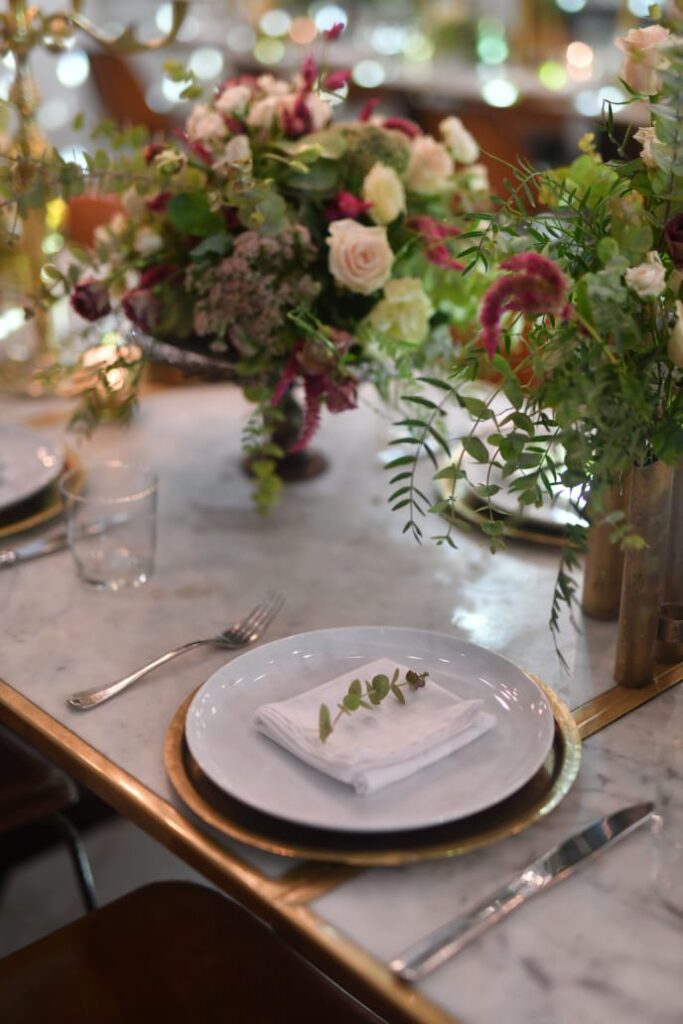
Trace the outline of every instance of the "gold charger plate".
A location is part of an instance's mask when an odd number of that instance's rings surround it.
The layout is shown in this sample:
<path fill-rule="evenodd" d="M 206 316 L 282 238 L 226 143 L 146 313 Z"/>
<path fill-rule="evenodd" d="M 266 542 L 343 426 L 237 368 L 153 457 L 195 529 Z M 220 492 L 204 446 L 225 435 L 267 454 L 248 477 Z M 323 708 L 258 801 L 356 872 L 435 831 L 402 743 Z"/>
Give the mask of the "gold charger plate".
<path fill-rule="evenodd" d="M 66 449 L 64 467 L 59 478 L 38 494 L 3 511 L 0 515 L 0 539 L 16 535 L 45 524 L 60 515 L 63 511 L 64 506 L 59 488 L 59 480 L 68 472 L 74 469 L 80 469 L 80 462 L 72 450 Z"/>
<path fill-rule="evenodd" d="M 543 766 L 523 788 L 494 807 L 465 819 L 440 826 L 408 831 L 376 834 L 352 834 L 295 825 L 256 811 L 225 793 L 204 776 L 188 751 L 184 735 L 186 715 L 194 694 L 184 701 L 172 719 L 165 738 L 164 757 L 166 771 L 177 794 L 202 821 L 233 839 L 278 855 L 361 866 L 392 866 L 463 854 L 518 833 L 556 807 L 570 789 L 578 773 L 581 755 L 581 742 L 577 726 L 568 708 L 547 685 L 532 677 L 541 688 L 552 710 L 555 724 L 553 745 Z"/>

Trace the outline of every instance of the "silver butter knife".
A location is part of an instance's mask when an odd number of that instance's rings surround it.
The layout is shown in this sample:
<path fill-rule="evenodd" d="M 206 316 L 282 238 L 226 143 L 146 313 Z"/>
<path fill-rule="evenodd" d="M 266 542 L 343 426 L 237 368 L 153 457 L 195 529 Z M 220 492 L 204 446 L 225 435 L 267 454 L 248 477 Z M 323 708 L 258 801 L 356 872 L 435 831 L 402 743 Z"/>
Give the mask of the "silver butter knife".
<path fill-rule="evenodd" d="M 454 919 L 421 940 L 390 962 L 390 969 L 401 979 L 411 982 L 419 981 L 454 956 L 468 944 L 529 899 L 567 877 L 602 851 L 628 835 L 649 820 L 654 810 L 653 803 L 642 803 L 625 808 L 597 820 L 532 863 L 500 889 L 492 894 L 465 914 Z"/>
<path fill-rule="evenodd" d="M 45 537 L 36 538 L 26 542 L 14 548 L 0 549 L 0 569 L 10 567 L 22 562 L 58 551 L 67 547 L 67 532 L 63 530 Z"/>

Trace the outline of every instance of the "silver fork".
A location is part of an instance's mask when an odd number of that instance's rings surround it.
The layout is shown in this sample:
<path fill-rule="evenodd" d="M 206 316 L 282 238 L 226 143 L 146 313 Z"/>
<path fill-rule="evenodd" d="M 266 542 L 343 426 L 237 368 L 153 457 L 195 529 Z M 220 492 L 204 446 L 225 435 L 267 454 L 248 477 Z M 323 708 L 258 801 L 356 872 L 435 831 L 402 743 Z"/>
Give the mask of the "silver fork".
<path fill-rule="evenodd" d="M 205 645 L 210 645 L 233 650 L 248 646 L 259 638 L 282 607 L 285 599 L 276 592 L 268 592 L 262 601 L 258 604 L 245 616 L 214 637 L 192 641 L 172 650 L 168 651 L 131 674 L 104 687 L 98 687 L 73 693 L 67 699 L 67 703 L 72 707 L 79 710 L 88 710 L 112 698 L 158 667 L 178 656 L 194 648 Z"/>

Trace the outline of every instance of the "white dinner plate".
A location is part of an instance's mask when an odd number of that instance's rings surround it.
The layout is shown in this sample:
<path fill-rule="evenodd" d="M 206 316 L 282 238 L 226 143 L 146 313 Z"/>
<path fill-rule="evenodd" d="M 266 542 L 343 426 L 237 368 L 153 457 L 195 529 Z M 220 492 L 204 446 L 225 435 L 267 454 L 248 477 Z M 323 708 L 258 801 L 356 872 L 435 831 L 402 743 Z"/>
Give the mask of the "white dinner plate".
<path fill-rule="evenodd" d="M 0 512 L 39 493 L 58 477 L 64 465 L 64 452 L 62 447 L 37 432 L 16 426 L 0 424 Z"/>
<path fill-rule="evenodd" d="M 541 526 L 548 528 L 560 529 L 568 525 L 585 525 L 585 521 L 575 510 L 571 502 L 579 496 L 568 488 L 558 485 L 554 497 L 547 496 L 540 507 L 529 505 L 520 505 L 518 492 L 511 490 L 510 485 L 513 477 L 503 478 L 501 469 L 477 462 L 466 454 L 463 460 L 462 467 L 472 488 L 481 485 L 495 484 L 502 489 L 488 500 L 494 511 Z"/>
<path fill-rule="evenodd" d="M 306 826 L 367 833 L 417 829 L 462 819 L 500 802 L 524 785 L 542 767 L 555 735 L 552 711 L 539 687 L 520 669 L 493 652 L 454 637 L 413 629 L 386 627 L 350 627 L 309 632 L 274 641 L 243 654 L 217 671 L 197 692 L 187 713 L 185 733 L 190 753 L 205 775 L 225 792 L 259 811 Z M 430 678 L 463 699 L 481 698 L 484 709 L 496 715 L 496 726 L 468 746 L 417 773 L 370 796 L 359 796 L 349 787 L 316 771 L 257 731 L 253 723 L 255 712 L 264 703 L 283 700 L 305 691 L 383 656 L 428 673 Z"/>

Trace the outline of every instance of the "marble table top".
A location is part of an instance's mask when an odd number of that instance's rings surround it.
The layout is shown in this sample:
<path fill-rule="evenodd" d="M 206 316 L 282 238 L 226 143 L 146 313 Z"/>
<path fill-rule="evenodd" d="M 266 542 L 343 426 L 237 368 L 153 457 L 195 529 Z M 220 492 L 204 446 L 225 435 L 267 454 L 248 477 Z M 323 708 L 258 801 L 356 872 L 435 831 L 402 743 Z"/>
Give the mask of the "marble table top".
<path fill-rule="evenodd" d="M 482 538 L 463 535 L 457 552 L 402 536 L 403 517 L 387 509 L 388 482 L 379 457 L 392 433 L 391 414 L 376 409 L 370 396 L 355 413 L 326 417 L 316 443 L 330 457 L 330 470 L 316 480 L 286 487 L 280 505 L 268 518 L 255 514 L 239 463 L 239 435 L 249 407 L 229 384 L 165 390 L 145 397 L 129 429 L 107 426 L 75 445 L 82 461 L 113 456 L 150 463 L 159 473 L 159 542 L 155 574 L 145 587 L 115 594 L 95 591 L 77 579 L 67 551 L 0 573 L 1 678 L 167 801 L 181 807 L 164 772 L 161 751 L 166 728 L 183 698 L 226 660 L 225 653 L 204 648 L 174 662 L 121 697 L 86 715 L 70 710 L 63 699 L 69 692 L 115 679 L 177 643 L 216 632 L 274 586 L 286 593 L 286 605 L 267 633 L 270 639 L 318 628 L 361 624 L 409 626 L 449 633 L 492 648 L 551 684 L 572 708 L 612 687 L 614 626 L 585 620 L 575 632 L 567 622 L 560 641 L 570 670 L 561 670 L 547 626 L 558 552 L 510 542 L 506 552 L 491 556 Z M 682 1021 L 683 927 L 658 900 L 651 884 L 651 836 L 643 829 L 596 864 L 514 915 L 420 985 L 420 989 L 449 1015 L 468 1024 L 486 1024 L 501 1015 L 514 1024 L 563 1024 L 570 1021 L 669 1024 Z M 525 833 L 467 857 L 406 868 L 366 871 L 318 900 L 315 911 L 364 948 L 384 961 L 590 819 L 653 795 L 657 741 L 683 719 L 683 690 L 672 690 L 585 742 L 580 778 L 558 809 Z M 62 403 L 0 399 L 0 417 L 63 435 Z M 243 848 L 242 855 L 273 879 L 291 867 L 291 861 Z"/>

